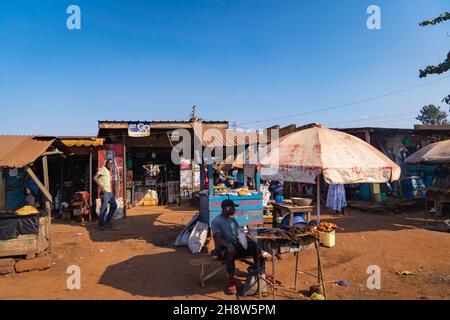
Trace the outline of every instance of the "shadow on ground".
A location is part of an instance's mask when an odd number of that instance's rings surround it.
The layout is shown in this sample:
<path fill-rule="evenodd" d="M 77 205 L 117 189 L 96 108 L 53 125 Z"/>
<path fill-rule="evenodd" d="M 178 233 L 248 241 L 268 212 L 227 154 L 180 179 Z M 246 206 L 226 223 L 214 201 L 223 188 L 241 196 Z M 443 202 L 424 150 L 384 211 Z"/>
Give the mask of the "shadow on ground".
<path fill-rule="evenodd" d="M 220 273 L 208 281 L 206 288 L 201 288 L 198 276 L 199 272 L 198 267 L 191 266 L 187 263 L 193 256 L 184 248 L 171 252 L 137 256 L 115 265 L 109 266 L 101 277 L 99 283 L 117 289 L 125 291 L 133 295 L 154 298 L 181 298 L 191 296 L 194 292 L 198 295 L 204 298 L 214 298 L 208 294 L 220 292 L 224 290 L 224 286 L 227 280 L 226 273 Z"/>

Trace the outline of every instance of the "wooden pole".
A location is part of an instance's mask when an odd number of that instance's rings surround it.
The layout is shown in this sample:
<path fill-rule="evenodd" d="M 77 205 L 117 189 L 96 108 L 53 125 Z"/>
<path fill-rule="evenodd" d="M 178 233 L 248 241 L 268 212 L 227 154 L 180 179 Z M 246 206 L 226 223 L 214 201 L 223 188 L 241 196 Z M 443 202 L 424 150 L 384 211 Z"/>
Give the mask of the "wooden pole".
<path fill-rule="evenodd" d="M 45 196 L 46 200 L 52 203 L 53 203 L 53 200 L 50 193 L 48 192 L 46 188 L 42 183 L 37 177 L 34 173 L 30 167 L 25 167 L 25 170 L 30 177 L 36 184 L 39 189 L 43 194 Z"/>
<path fill-rule="evenodd" d="M 93 195 L 92 196 L 93 188 L 93 164 L 92 166 L 93 158 L 93 152 L 92 148 L 90 148 L 89 161 L 89 221 L 93 220 L 92 219 Z"/>
<path fill-rule="evenodd" d="M 48 221 L 49 231 L 48 235 L 49 239 L 48 238 L 49 244 L 49 252 L 51 252 L 51 214 L 52 212 L 51 208 L 52 198 L 50 192 L 50 186 L 48 170 L 48 160 L 46 155 L 42 159 L 45 189 L 46 189 L 50 197 L 49 196 L 50 199 L 47 198 L 45 205 L 46 208 Z"/>
<path fill-rule="evenodd" d="M 126 151 L 125 136 L 123 136 L 123 142 L 122 140 L 123 148 L 123 206 L 124 204 L 123 210 L 123 214 L 124 218 L 126 218 L 127 208 L 127 166 Z"/>
<path fill-rule="evenodd" d="M 318 174 L 317 177 L 317 222 L 320 223 L 320 214 L 321 210 L 320 205 L 320 200 L 321 196 L 320 191 L 320 174 Z"/>

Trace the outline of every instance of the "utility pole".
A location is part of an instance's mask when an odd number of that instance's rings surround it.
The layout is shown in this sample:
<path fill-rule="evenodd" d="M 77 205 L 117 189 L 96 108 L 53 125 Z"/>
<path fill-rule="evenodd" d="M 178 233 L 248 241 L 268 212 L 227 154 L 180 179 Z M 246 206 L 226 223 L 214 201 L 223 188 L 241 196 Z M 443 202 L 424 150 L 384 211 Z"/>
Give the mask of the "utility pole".
<path fill-rule="evenodd" d="M 191 120 L 194 121 L 196 120 L 196 105 L 193 105 L 192 107 L 192 111 Z"/>

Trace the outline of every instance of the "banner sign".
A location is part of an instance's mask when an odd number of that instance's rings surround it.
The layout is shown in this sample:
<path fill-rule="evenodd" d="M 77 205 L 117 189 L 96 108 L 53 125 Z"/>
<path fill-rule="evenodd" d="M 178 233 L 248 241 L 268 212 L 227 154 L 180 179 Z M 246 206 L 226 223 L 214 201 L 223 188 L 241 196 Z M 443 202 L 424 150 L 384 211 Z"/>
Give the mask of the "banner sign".
<path fill-rule="evenodd" d="M 128 123 L 128 135 L 131 137 L 146 137 L 150 136 L 150 123 L 148 122 L 131 122 L 133 123 Z"/>

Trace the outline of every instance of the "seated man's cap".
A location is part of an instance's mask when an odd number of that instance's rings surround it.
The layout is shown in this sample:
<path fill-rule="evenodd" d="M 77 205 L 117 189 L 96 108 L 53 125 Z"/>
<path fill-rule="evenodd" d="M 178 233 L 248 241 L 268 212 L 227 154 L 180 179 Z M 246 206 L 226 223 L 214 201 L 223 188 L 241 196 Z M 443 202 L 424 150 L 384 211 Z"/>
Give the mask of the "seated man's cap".
<path fill-rule="evenodd" d="M 227 207 L 239 207 L 239 205 L 234 202 L 230 199 L 226 199 L 222 201 L 221 205 L 222 209 L 225 209 Z"/>

